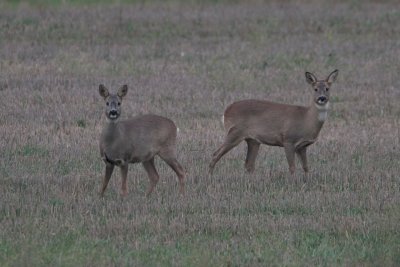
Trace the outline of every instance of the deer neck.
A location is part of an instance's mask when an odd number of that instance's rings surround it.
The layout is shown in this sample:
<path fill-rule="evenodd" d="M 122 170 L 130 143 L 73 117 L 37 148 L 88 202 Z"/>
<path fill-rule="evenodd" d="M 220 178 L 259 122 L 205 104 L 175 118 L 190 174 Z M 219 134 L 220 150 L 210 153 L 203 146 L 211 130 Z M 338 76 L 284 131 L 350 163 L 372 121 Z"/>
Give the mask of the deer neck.
<path fill-rule="evenodd" d="M 324 123 L 327 118 L 327 114 L 329 109 L 329 101 L 326 105 L 322 106 L 318 106 L 316 103 L 312 102 L 311 105 L 308 110 L 308 121 L 309 125 L 308 125 L 312 130 L 313 134 L 318 135 Z"/>
<path fill-rule="evenodd" d="M 110 143 L 114 141 L 112 140 L 117 140 L 117 138 L 119 134 L 119 123 L 117 122 L 113 122 L 109 120 L 107 120 L 107 121 L 104 128 L 103 129 L 102 136 L 103 142 L 108 143 Z"/>

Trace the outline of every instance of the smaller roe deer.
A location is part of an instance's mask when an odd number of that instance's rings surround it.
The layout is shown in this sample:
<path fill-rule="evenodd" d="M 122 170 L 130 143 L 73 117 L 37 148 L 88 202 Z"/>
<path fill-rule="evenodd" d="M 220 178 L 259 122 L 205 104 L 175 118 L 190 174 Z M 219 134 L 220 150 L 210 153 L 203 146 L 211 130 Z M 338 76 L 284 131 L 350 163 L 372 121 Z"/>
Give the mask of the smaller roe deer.
<path fill-rule="evenodd" d="M 338 74 L 338 70 L 334 70 L 325 80 L 319 80 L 311 73 L 305 72 L 306 80 L 313 87 L 314 93 L 311 105 L 308 107 L 289 105 L 260 100 L 245 100 L 236 102 L 228 106 L 224 114 L 223 120 L 227 135 L 223 144 L 214 153 L 210 166 L 210 174 L 221 157 L 244 140 L 247 142 L 247 156 L 245 162 L 245 167 L 248 172 L 253 172 L 256 158 L 261 144 L 284 147 L 285 152 L 291 174 L 295 173 L 295 153 L 299 157 L 303 168 L 306 174 L 308 171 L 306 151 L 307 147 L 315 142 L 326 118 L 329 105 L 329 90 L 332 84 L 336 79 Z"/>
<path fill-rule="evenodd" d="M 104 85 L 99 85 L 99 94 L 104 98 L 106 105 L 105 113 L 107 119 L 107 123 L 102 132 L 100 140 L 100 153 L 103 160 L 106 164 L 105 174 L 101 190 L 99 195 L 103 196 L 115 166 L 119 166 L 121 171 L 122 181 L 121 191 L 123 196 L 127 194 L 127 184 L 126 186 L 128 168 L 128 164 L 141 162 L 147 173 L 151 183 L 147 193 L 147 197 L 151 194 L 159 180 L 159 176 L 154 164 L 154 157 L 158 155 L 175 171 L 179 179 L 180 191 L 183 195 L 184 189 L 185 172 L 177 160 L 175 151 L 177 132 L 177 128 L 172 120 L 156 115 L 142 115 L 134 117 L 128 120 L 118 121 L 121 114 L 121 102 L 123 98 L 127 93 L 128 88 L 126 84 L 120 88 L 117 94 L 110 94 Z"/>

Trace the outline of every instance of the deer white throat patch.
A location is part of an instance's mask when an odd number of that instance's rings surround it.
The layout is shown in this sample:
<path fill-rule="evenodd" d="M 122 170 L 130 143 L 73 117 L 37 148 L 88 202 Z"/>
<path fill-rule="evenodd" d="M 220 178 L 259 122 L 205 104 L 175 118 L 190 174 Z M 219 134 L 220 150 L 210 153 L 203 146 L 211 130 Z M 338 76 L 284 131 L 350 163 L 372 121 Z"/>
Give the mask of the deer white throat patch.
<path fill-rule="evenodd" d="M 117 123 L 119 120 L 119 116 L 117 119 L 113 119 L 113 120 L 109 118 L 106 116 L 106 119 L 107 123 Z"/>
<path fill-rule="evenodd" d="M 323 106 L 321 106 L 317 104 L 315 104 L 318 111 L 318 120 L 322 122 L 324 122 L 326 120 L 328 111 L 329 109 L 329 102 L 327 103 Z"/>

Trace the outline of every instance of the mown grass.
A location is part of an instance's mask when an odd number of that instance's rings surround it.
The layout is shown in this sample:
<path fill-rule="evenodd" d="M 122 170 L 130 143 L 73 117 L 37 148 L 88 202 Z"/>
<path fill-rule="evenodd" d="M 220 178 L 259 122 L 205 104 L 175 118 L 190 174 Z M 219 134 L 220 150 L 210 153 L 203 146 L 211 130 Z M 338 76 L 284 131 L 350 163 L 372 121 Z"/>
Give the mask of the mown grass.
<path fill-rule="evenodd" d="M 97 240 L 78 233 L 68 233 L 61 235 L 53 235 L 51 242 L 45 244 L 45 247 L 37 246 L 37 242 L 31 242 L 29 252 L 25 254 L 10 250 L 6 244 L 2 244 L 2 249 L 16 265 L 25 265 L 29 264 L 38 265 L 91 265 L 95 262 L 101 262 L 105 265 L 116 265 L 120 266 L 139 265 L 151 266 L 158 265 L 227 265 L 232 264 L 257 265 L 265 263 L 265 259 L 269 259 L 268 263 L 272 265 L 290 265 L 301 262 L 312 265 L 337 265 L 363 263 L 397 265 L 399 262 L 392 262 L 388 253 L 383 246 L 377 246 L 376 243 L 382 243 L 387 246 L 398 246 L 398 241 L 391 237 L 391 233 L 377 233 L 366 236 L 348 235 L 344 237 L 338 237 L 333 234 L 310 231 L 301 232 L 296 236 L 280 236 L 275 233 L 266 233 L 259 235 L 249 242 L 241 242 L 242 239 L 234 238 L 229 233 L 221 237 L 217 235 L 222 247 L 216 251 L 206 245 L 216 240 L 216 236 L 197 235 L 188 237 L 173 244 L 157 244 L 147 249 L 138 249 L 128 244 L 116 246 L 108 240 Z M 287 258 L 280 253 L 286 252 L 288 246 L 294 247 L 296 254 L 289 254 Z M 239 241 L 243 245 L 238 245 Z"/>
<path fill-rule="evenodd" d="M 313 1 L 265 2 L 215 1 L 183 3 L 179 1 L 120 1 L 111 3 L 88 1 L 12 1 L 0 4 L 0 266 L 7 266 L 274 266 L 345 265 L 400 266 L 400 175 L 400 120 L 399 62 L 397 58 L 400 36 L 400 15 L 395 2 L 358 1 L 329 3 Z M 338 81 L 332 88 L 332 109 L 316 144 L 310 147 L 309 157 L 311 172 L 305 184 L 290 179 L 283 149 L 263 146 L 257 159 L 255 174 L 249 175 L 244 170 L 245 145 L 241 145 L 230 152 L 217 164 L 213 177 L 206 174 L 212 152 L 221 144 L 224 134 L 220 120 L 224 108 L 233 101 L 246 98 L 257 98 L 304 105 L 309 103 L 309 89 L 304 79 L 304 71 L 312 71 L 320 78 L 336 68 L 340 70 Z M 119 195 L 120 180 L 118 170 L 114 175 L 104 198 L 98 198 L 98 193 L 104 169 L 98 150 L 98 139 L 103 123 L 103 101 L 97 92 L 100 82 L 115 90 L 122 84 L 129 84 L 129 91 L 123 106 L 123 117 L 152 112 L 172 118 L 181 130 L 178 143 L 179 159 L 188 171 L 186 197 L 180 197 L 174 173 L 161 161 L 156 162 L 161 178 L 154 194 L 148 199 L 145 194 L 149 182 L 141 165 L 130 166 L 127 198 Z M 299 166 L 297 178 L 303 178 Z"/>

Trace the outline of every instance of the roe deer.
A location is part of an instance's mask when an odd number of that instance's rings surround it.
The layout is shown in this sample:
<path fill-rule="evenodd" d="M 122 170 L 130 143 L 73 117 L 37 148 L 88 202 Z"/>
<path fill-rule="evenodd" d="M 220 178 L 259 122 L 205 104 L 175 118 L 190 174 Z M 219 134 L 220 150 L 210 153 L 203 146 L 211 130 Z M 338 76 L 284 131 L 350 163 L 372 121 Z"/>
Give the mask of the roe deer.
<path fill-rule="evenodd" d="M 329 105 L 329 90 L 332 84 L 336 79 L 338 74 L 338 70 L 334 70 L 325 80 L 318 80 L 314 74 L 307 72 L 305 74 L 306 80 L 312 87 L 314 91 L 311 105 L 307 107 L 290 105 L 261 100 L 246 100 L 235 102 L 227 107 L 224 113 L 223 122 L 227 135 L 223 144 L 214 153 L 209 167 L 211 174 L 215 166 L 222 156 L 241 142 L 245 140 L 247 144 L 247 154 L 245 162 L 245 167 L 248 172 L 253 172 L 260 144 L 266 144 L 272 146 L 280 146 L 284 148 L 289 167 L 290 173 L 293 175 L 295 171 L 295 153 L 299 157 L 304 171 L 307 175 L 308 171 L 306 151 L 307 147 L 315 142 L 326 118 Z"/>
<path fill-rule="evenodd" d="M 105 113 L 107 119 L 107 123 L 102 132 L 100 140 L 100 153 L 102 158 L 106 165 L 105 174 L 101 190 L 99 195 L 103 196 L 115 166 L 119 166 L 121 171 L 122 183 L 121 190 L 123 195 L 127 195 L 127 185 L 126 185 L 128 169 L 128 164 L 141 162 L 150 180 L 150 186 L 147 192 L 147 197 L 151 194 L 159 180 L 159 176 L 154 164 L 154 157 L 158 155 L 174 170 L 179 179 L 180 193 L 184 194 L 184 186 L 185 174 L 182 167 L 176 158 L 176 147 L 177 128 L 172 120 L 156 115 L 140 115 L 124 121 L 118 121 L 121 114 L 121 101 L 127 93 L 128 89 L 127 85 L 123 85 L 116 94 L 110 94 L 108 90 L 104 85 L 99 85 L 99 94 L 104 98 L 106 105 Z"/>

